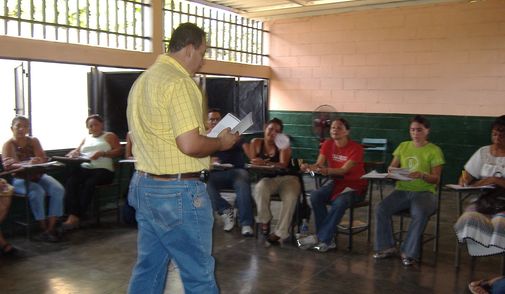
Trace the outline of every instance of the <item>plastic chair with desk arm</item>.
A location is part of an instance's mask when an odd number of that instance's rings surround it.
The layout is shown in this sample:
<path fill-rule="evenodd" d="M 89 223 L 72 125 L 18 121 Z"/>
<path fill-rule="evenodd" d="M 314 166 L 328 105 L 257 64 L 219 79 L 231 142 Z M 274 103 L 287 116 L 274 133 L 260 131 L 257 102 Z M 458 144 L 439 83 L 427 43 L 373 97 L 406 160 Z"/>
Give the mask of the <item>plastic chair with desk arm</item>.
<path fill-rule="evenodd" d="M 96 224 L 100 224 L 101 218 L 101 212 L 116 210 L 116 220 L 119 224 L 121 216 L 120 205 L 122 198 L 122 188 L 123 176 L 126 174 L 123 170 L 123 166 L 119 162 L 120 158 L 113 158 L 114 166 L 114 178 L 112 182 L 108 184 L 97 185 L 93 196 L 91 208 L 91 212 L 96 220 Z M 112 203 L 113 207 L 109 208 Z M 130 167 L 124 167 L 125 169 Z"/>
<path fill-rule="evenodd" d="M 303 179 L 303 173 L 300 172 L 300 167 L 296 158 L 292 158 L 291 161 L 290 167 L 282 171 L 282 175 L 292 175 L 297 177 L 300 184 L 300 197 L 298 198 L 291 222 L 290 228 L 291 234 L 291 242 L 296 245 L 296 234 L 300 233 L 300 229 L 304 219 L 309 219 L 311 211 L 309 206 L 307 202 L 307 195 Z M 248 165 L 249 171 L 257 174 L 255 179 L 260 179 L 262 174 L 278 173 L 279 172 L 273 169 L 264 168 L 266 169 L 258 168 L 253 167 L 255 166 Z M 282 201 L 282 200 L 279 194 L 272 194 L 269 201 Z M 260 223 L 255 223 L 255 236 L 257 237 L 259 233 L 257 232 L 261 232 Z"/>
<path fill-rule="evenodd" d="M 367 173 L 373 170 L 376 170 L 380 172 L 385 172 L 386 166 L 387 148 L 388 140 L 384 138 L 364 138 L 361 140 L 365 153 L 365 168 Z M 383 200 L 383 183 L 384 182 L 380 181 L 377 187 L 380 192 L 380 199 Z"/>
<path fill-rule="evenodd" d="M 367 188 L 367 192 L 363 201 L 357 202 L 351 202 L 348 209 L 348 218 L 347 225 L 341 222 L 341 223 L 337 225 L 337 233 L 335 238 L 337 242 L 338 234 L 343 234 L 348 236 L 348 250 L 352 252 L 353 244 L 353 235 L 366 231 L 367 231 L 367 242 L 370 243 L 371 229 L 371 222 L 373 191 L 373 184 L 370 180 Z M 367 207 L 367 219 L 366 224 L 355 220 L 355 209 L 361 208 L 363 207 Z M 368 170 L 366 162 L 365 164 L 365 170 Z"/>
<path fill-rule="evenodd" d="M 12 219 L 12 224 L 21 226 L 25 228 L 26 238 L 30 240 L 32 228 L 35 223 L 30 202 L 30 197 L 26 194 L 13 193 L 12 197 L 12 201 L 10 218 Z M 25 184 L 25 190 L 29 191 L 30 180 L 32 175 L 42 173 L 56 169 L 63 166 L 63 165 L 56 162 L 48 162 L 42 164 L 28 165 L 18 169 L 6 171 L 2 170 L 4 165 L 0 164 L 0 176 L 8 181 L 8 183 L 12 183 L 14 175 L 24 180 Z M 48 206 L 47 198 L 51 196 L 46 193 L 45 196 L 46 200 L 44 201 L 46 205 L 45 210 Z M 22 208 L 18 208 L 17 202 L 22 204 Z M 24 212 L 16 214 L 21 210 Z M 1 154 L 0 156 L 0 163 L 1 161 Z"/>

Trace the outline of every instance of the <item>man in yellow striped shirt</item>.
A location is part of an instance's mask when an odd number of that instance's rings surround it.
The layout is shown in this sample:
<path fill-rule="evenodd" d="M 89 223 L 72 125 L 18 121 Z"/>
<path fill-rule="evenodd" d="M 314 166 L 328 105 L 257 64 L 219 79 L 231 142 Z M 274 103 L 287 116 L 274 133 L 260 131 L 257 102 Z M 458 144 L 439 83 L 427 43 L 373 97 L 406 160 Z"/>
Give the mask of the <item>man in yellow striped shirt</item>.
<path fill-rule="evenodd" d="M 138 256 L 129 285 L 129 293 L 163 293 L 168 262 L 173 259 L 179 267 L 181 276 L 186 293 L 219 293 L 214 276 L 214 260 L 211 255 L 213 218 L 211 203 L 204 184 L 200 179 L 201 171 L 209 168 L 209 155 L 217 151 L 222 151 L 231 148 L 239 138 L 238 134 L 233 134 L 227 128 L 216 138 L 206 138 L 202 112 L 202 95 L 192 76 L 201 67 L 206 48 L 205 32 L 192 23 L 185 23 L 180 25 L 174 32 L 169 43 L 169 53 L 159 56 L 155 63 L 138 78 L 131 89 L 128 100 L 127 119 L 133 142 L 133 153 L 136 159 L 136 172 L 130 184 L 129 202 L 135 209 L 139 229 L 138 238 Z"/>

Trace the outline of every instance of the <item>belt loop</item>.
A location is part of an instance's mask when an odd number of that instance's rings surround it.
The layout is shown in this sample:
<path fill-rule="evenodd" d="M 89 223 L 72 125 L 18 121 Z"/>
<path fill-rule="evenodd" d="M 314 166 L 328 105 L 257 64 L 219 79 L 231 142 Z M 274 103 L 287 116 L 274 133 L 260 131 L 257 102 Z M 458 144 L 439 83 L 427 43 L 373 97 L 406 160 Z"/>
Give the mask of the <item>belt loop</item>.
<path fill-rule="evenodd" d="M 179 173 L 177 177 L 177 180 L 180 181 L 181 181 L 181 173 Z"/>

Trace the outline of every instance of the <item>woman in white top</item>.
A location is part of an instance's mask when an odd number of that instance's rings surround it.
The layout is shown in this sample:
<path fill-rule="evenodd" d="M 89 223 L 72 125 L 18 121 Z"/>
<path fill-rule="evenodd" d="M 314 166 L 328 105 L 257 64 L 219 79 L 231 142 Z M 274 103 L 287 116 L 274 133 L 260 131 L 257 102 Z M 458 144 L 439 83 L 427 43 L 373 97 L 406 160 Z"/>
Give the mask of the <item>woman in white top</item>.
<path fill-rule="evenodd" d="M 82 157 L 90 159 L 92 161 L 83 163 L 72 170 L 66 184 L 66 195 L 69 217 L 63 224 L 64 229 L 68 230 L 78 228 L 80 219 L 86 212 L 95 190 L 95 185 L 107 184 L 112 182 L 114 177 L 113 158 L 121 155 L 121 149 L 118 137 L 113 132 L 104 132 L 104 121 L 99 115 L 95 114 L 90 116 L 86 120 L 86 125 L 89 131 L 89 135 L 84 139 L 78 147 L 67 154 L 68 157 Z"/>

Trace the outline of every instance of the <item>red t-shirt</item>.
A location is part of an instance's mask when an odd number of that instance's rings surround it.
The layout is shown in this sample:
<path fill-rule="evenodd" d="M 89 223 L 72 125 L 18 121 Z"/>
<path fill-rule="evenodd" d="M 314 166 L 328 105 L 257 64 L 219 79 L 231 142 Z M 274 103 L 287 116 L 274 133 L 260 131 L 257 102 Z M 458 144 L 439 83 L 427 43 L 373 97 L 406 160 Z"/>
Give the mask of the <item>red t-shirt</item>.
<path fill-rule="evenodd" d="M 366 191 L 368 181 L 360 178 L 365 174 L 364 165 L 364 151 L 361 145 L 351 140 L 343 147 L 336 146 L 335 141 L 331 139 L 324 142 L 320 150 L 321 155 L 325 156 L 329 168 L 341 168 L 347 161 L 351 160 L 357 163 L 354 167 L 349 170 L 343 177 L 343 179 L 339 178 L 335 179 L 331 200 L 333 200 L 347 187 L 356 190 L 358 194 L 364 194 Z"/>

